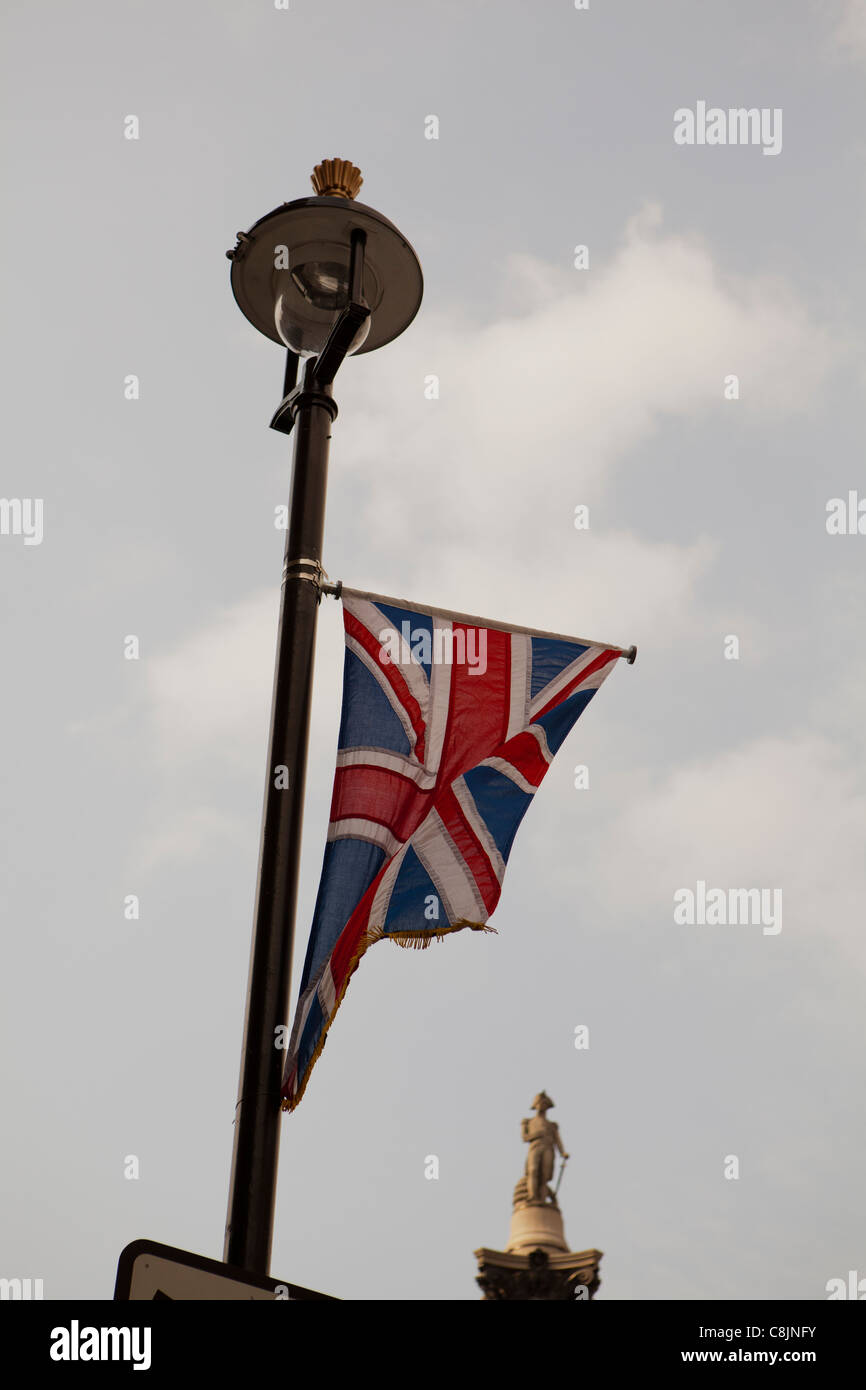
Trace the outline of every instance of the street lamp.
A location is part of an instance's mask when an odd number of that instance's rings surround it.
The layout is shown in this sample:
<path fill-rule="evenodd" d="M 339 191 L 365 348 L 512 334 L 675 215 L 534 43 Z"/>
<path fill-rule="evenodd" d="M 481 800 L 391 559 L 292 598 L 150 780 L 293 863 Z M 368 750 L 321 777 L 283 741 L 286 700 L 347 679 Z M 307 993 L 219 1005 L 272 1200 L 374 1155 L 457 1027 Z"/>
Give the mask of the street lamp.
<path fill-rule="evenodd" d="M 326 579 L 321 564 L 330 427 L 338 412 L 330 387 L 346 355 L 371 351 L 395 339 L 413 320 L 421 302 L 424 281 L 416 254 L 397 228 L 377 211 L 354 200 L 362 182 L 360 171 L 347 161 L 332 158 L 317 165 L 311 177 L 316 196 L 285 203 L 255 223 L 230 252 L 232 290 L 243 313 L 258 330 L 287 349 L 283 397 L 270 426 L 295 438 L 270 729 L 269 751 L 224 1254 L 226 1262 L 260 1274 L 269 1270 L 281 1119 L 282 1053 L 275 1044 L 288 1016 L 317 610 Z M 297 383 L 299 359 L 305 359 L 301 383 Z"/>

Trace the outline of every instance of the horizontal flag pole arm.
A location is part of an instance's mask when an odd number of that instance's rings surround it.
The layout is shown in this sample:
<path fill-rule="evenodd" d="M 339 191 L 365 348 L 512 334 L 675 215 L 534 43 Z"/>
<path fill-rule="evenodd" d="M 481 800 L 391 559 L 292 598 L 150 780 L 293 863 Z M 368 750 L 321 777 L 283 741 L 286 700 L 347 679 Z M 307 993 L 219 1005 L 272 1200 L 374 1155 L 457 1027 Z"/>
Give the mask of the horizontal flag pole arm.
<path fill-rule="evenodd" d="M 320 583 L 320 592 L 338 598 L 344 595 L 376 604 L 384 603 L 391 606 L 427 615 L 437 616 L 471 626 L 558 640 L 589 646 L 596 646 L 619 652 L 629 664 L 634 664 L 638 648 L 634 645 L 627 648 L 608 643 L 506 623 L 412 602 L 408 600 L 347 588 L 341 580 L 334 583 Z"/>

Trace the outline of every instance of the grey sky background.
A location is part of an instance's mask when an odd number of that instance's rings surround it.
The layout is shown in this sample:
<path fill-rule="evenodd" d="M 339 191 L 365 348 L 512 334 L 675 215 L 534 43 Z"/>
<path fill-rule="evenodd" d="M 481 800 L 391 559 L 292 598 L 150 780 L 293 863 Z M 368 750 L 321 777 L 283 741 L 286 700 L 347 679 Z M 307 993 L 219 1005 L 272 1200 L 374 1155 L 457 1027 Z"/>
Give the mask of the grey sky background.
<path fill-rule="evenodd" d="M 865 0 L 692 3 L 390 3 L 106 3 L 5 5 L 3 53 L 5 496 L 44 498 L 43 544 L 0 535 L 3 678 L 3 1142 L 0 1275 L 44 1278 L 46 1297 L 110 1298 L 119 1250 L 140 1235 L 221 1256 L 255 879 L 283 535 L 272 520 L 289 487 L 288 442 L 266 427 L 280 396 L 283 358 L 237 311 L 224 254 L 237 233 L 285 199 L 307 195 L 313 163 L 338 154 L 364 170 L 363 200 L 393 219 L 417 249 L 425 274 L 425 304 L 404 338 L 343 368 L 333 435 L 325 566 L 349 585 L 640 649 L 636 666 L 615 671 L 561 750 L 517 837 L 491 937 L 464 931 L 422 953 L 378 945 L 360 965 L 298 1111 L 284 1120 L 273 1273 L 347 1298 L 476 1299 L 474 1248 L 504 1246 L 523 1154 L 518 1121 L 544 1086 L 572 1157 L 560 1191 L 570 1247 L 603 1249 L 601 1298 L 824 1298 L 826 1281 L 866 1267 L 862 1180 L 864 1139 L 864 536 L 827 535 L 826 501 L 865 487 L 863 437 Z M 321 608 L 294 988 L 300 973 L 324 845 L 339 716 L 342 634 L 338 603 Z M 783 931 L 674 924 L 673 894 L 696 883 L 783 890 Z M 696 104 L 782 108 L 783 148 L 675 146 L 673 112 Z M 123 660 L 125 635 L 139 636 L 141 660 Z M 124 400 L 126 374 L 140 376 L 141 400 Z M 589 245 L 589 270 L 572 268 L 575 244 Z M 739 375 L 740 400 L 723 399 L 726 374 Z M 576 504 L 590 506 L 590 530 L 574 530 Z M 140 117 L 140 140 L 123 139 L 126 115 Z M 590 1050 L 574 1049 L 576 1025 L 590 1026 Z M 140 921 L 123 918 L 129 893 L 141 899 Z M 124 1180 L 125 1155 L 139 1157 L 140 1179 Z M 574 789 L 577 763 L 590 767 L 590 789 Z M 727 635 L 739 636 L 740 660 L 723 658 Z M 426 115 L 439 116 L 440 139 L 424 139 Z M 424 398 L 429 373 L 440 376 L 440 400 Z M 423 1177 L 428 1154 L 439 1156 L 439 1181 Z"/>

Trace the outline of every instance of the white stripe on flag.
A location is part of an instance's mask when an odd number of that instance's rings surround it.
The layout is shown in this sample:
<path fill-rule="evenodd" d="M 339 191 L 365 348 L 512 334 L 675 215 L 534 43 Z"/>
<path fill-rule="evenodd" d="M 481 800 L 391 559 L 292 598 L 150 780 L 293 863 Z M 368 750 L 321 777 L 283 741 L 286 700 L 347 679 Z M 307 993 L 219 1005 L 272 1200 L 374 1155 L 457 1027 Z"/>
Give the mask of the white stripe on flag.
<path fill-rule="evenodd" d="M 359 746 L 346 750 L 339 750 L 337 756 L 337 767 L 364 766 L 376 767 L 399 774 L 411 780 L 422 789 L 431 789 L 435 786 L 436 778 L 435 773 L 427 772 L 414 755 L 408 756 L 384 750 Z"/>
<path fill-rule="evenodd" d="M 288 1061 L 297 1056 L 301 1036 L 313 1001 L 316 995 L 318 982 L 315 981 L 309 985 L 298 1003 L 295 1020 L 290 1040 Z"/>
<path fill-rule="evenodd" d="M 450 661 L 435 661 L 437 628 L 451 632 L 451 625 L 439 618 L 433 618 L 433 659 L 431 665 L 429 691 L 429 700 L 426 713 L 427 724 L 425 746 L 425 766 L 430 772 L 434 781 L 439 768 L 443 744 L 447 729 L 450 701 L 452 666 Z"/>
<path fill-rule="evenodd" d="M 478 766 L 485 767 L 490 767 L 508 778 L 523 791 L 531 795 L 535 794 L 537 787 L 528 781 L 518 769 L 505 759 L 498 757 L 492 757 L 482 761 Z M 528 732 L 535 732 L 532 728 Z"/>
<path fill-rule="evenodd" d="M 438 813 L 434 809 L 428 816 L 409 842 L 429 875 L 441 898 L 450 921 L 486 919 L 486 910 L 473 876 L 447 830 Z"/>
<path fill-rule="evenodd" d="M 317 992 L 323 1011 L 326 1020 L 330 1020 L 333 1014 L 336 1002 L 336 989 L 329 960 L 326 964 Z"/>
<path fill-rule="evenodd" d="M 616 661 L 611 660 L 594 672 L 583 681 L 581 681 L 575 692 L 598 689 L 617 664 Z"/>
<path fill-rule="evenodd" d="M 540 724 L 531 724 L 528 729 L 527 732 L 534 736 L 539 745 L 541 753 L 548 764 L 552 764 L 553 759 L 553 755 L 549 747 L 545 730 Z"/>
<path fill-rule="evenodd" d="M 506 738 L 507 741 L 525 728 L 529 721 L 529 703 L 531 660 L 531 638 L 521 633 L 512 633 L 510 646 L 511 658 L 511 682 L 509 715 Z"/>
<path fill-rule="evenodd" d="M 588 666 L 606 649 L 598 646 L 592 646 L 579 658 L 570 664 L 553 680 L 543 687 L 530 703 L 530 714 L 533 716 L 574 680 L 577 675 Z M 611 661 L 610 665 L 616 664 Z"/>
<path fill-rule="evenodd" d="M 388 828 L 374 821 L 355 817 L 346 817 L 329 823 L 327 838 L 329 842 L 350 838 L 362 840 L 381 847 L 389 858 L 398 852 L 405 842 L 395 836 Z"/>
<path fill-rule="evenodd" d="M 384 928 L 387 912 L 392 890 L 406 854 L 407 845 L 405 843 L 388 865 L 383 874 L 373 899 L 368 917 L 367 927 Z"/>

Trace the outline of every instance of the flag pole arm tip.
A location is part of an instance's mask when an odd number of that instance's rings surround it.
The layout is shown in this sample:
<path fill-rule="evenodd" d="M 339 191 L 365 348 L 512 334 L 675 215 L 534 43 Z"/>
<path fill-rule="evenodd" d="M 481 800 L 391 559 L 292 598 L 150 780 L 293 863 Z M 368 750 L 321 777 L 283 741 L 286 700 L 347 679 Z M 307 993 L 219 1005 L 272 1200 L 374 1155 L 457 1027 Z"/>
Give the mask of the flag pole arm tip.
<path fill-rule="evenodd" d="M 624 651 L 624 655 L 628 664 L 634 664 L 637 654 L 637 649 L 636 645 L 633 645 Z"/>

